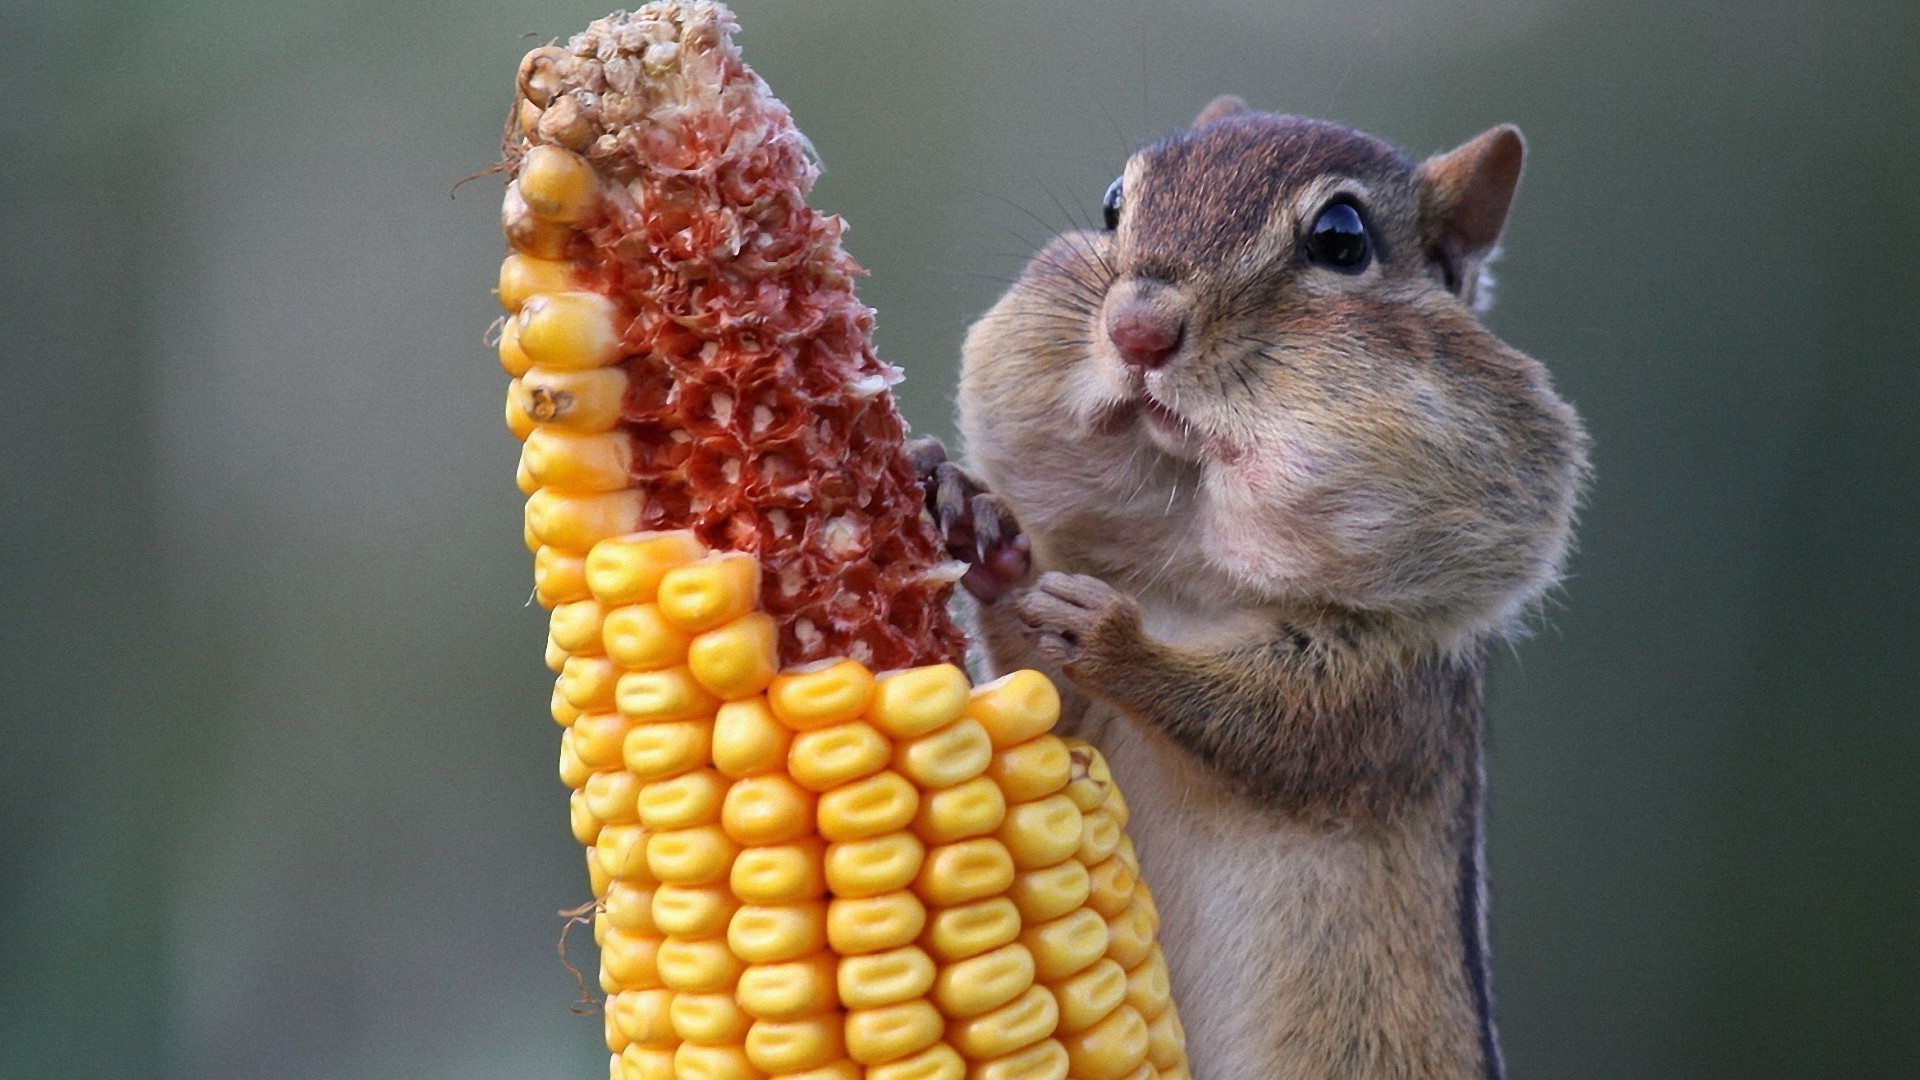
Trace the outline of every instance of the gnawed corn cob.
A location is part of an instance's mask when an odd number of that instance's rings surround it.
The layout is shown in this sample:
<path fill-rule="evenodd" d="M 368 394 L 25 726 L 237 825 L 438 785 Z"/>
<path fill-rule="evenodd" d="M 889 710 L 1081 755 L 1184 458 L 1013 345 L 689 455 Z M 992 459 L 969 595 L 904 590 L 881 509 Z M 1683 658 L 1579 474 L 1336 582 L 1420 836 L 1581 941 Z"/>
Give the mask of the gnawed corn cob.
<path fill-rule="evenodd" d="M 523 64 L 503 221 L 513 252 L 500 273 L 509 427 L 524 443 L 519 476 L 539 600 L 551 610 L 548 654 L 574 833 L 587 849 L 613 1080 L 853 1080 L 1152 1080 L 1187 1075 L 1181 1034 L 1154 934 L 1158 919 L 1125 832 L 1126 806 L 1094 749 L 1052 734 L 1060 699 L 1047 678 L 1030 670 L 975 688 L 953 663 L 961 639 L 943 611 L 952 576 L 943 572 L 887 388 L 895 374 L 871 355 L 870 313 L 853 299 L 837 223 L 804 206 L 813 173 L 785 111 L 736 56 L 727 11 L 716 3 L 660 3 L 599 22 L 564 48 L 536 49 Z"/>

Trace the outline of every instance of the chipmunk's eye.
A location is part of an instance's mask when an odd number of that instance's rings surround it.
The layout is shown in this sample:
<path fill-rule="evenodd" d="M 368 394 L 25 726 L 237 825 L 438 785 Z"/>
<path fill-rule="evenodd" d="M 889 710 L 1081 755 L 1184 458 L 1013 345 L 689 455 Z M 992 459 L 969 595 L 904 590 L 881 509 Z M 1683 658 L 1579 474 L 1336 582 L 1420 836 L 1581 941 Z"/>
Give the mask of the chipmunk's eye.
<path fill-rule="evenodd" d="M 1106 191 L 1102 203 L 1105 227 L 1109 231 L 1116 230 L 1123 201 L 1123 178 L 1116 177 Z"/>
<path fill-rule="evenodd" d="M 1312 263 L 1347 273 L 1357 274 L 1365 269 L 1370 260 L 1371 247 L 1365 225 L 1357 209 L 1351 202 L 1340 200 L 1329 204 L 1320 211 L 1304 240 L 1305 257 Z"/>

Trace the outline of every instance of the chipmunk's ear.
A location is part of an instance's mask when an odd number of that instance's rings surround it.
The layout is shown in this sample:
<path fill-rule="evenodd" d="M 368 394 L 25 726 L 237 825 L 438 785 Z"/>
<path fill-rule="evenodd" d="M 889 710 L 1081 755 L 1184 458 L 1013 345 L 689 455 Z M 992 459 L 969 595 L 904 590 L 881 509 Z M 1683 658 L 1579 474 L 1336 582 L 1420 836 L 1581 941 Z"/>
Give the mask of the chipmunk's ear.
<path fill-rule="evenodd" d="M 1429 158 L 1417 169 L 1423 237 L 1450 290 L 1472 305 L 1479 292 L 1482 266 L 1495 250 L 1522 172 L 1525 145 L 1518 128 L 1500 124 L 1459 147 Z"/>
<path fill-rule="evenodd" d="M 1227 117 L 1246 110 L 1248 105 L 1242 98 L 1232 95 L 1222 95 L 1214 99 L 1203 109 L 1190 126 L 1194 129 L 1200 128 Z"/>

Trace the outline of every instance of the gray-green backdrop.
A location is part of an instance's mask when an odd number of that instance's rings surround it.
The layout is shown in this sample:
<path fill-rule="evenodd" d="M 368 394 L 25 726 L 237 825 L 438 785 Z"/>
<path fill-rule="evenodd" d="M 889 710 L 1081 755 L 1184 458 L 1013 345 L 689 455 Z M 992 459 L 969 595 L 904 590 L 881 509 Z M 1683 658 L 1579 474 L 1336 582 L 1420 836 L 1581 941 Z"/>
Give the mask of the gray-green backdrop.
<path fill-rule="evenodd" d="M 494 311 L 498 181 L 453 182 L 492 163 L 520 52 L 604 13 L 586 0 L 276 4 L 17 0 L 0 6 L 0 343 L 0 1077 L 16 1078 L 579 1078 L 605 1075 L 597 1020 L 573 1017 L 552 914 L 587 894 L 564 810 L 512 475 L 516 448 L 499 423 L 504 378 L 480 339 Z M 1887 1077 L 1920 1075 L 1920 708 L 1915 524 L 1920 523 L 1920 214 L 1914 203 L 1920 4 L 1637 0 L 1237 0 L 1071 3 L 740 0 L 747 56 L 789 102 L 829 165 L 817 202 L 846 216 L 914 426 L 945 433 L 959 335 L 1046 232 L 1088 215 L 1132 145 L 1178 126 L 1216 92 L 1352 123 L 1426 154 L 1506 119 L 1524 126 L 1533 152 L 1500 269 L 1496 330 L 1547 361 L 1596 434 L 1598 474 L 1572 576 L 1540 633 L 1501 659 L 1493 690 L 1491 855 L 1498 1006 L 1515 1077 Z"/>

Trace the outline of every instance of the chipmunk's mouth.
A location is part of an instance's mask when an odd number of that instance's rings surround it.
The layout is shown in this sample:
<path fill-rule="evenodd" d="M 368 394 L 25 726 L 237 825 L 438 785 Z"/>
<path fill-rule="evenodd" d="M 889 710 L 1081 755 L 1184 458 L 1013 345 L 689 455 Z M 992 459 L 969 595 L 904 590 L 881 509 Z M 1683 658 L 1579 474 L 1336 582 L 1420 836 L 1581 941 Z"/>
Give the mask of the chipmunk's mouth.
<path fill-rule="evenodd" d="M 1094 428 L 1102 436 L 1118 435 L 1130 429 L 1139 429 L 1154 446 L 1170 456 L 1186 460 L 1197 460 L 1204 456 L 1215 456 L 1223 449 L 1200 431 L 1192 421 L 1154 397 L 1151 392 L 1141 388 L 1132 398 L 1106 405 L 1095 415 Z"/>

